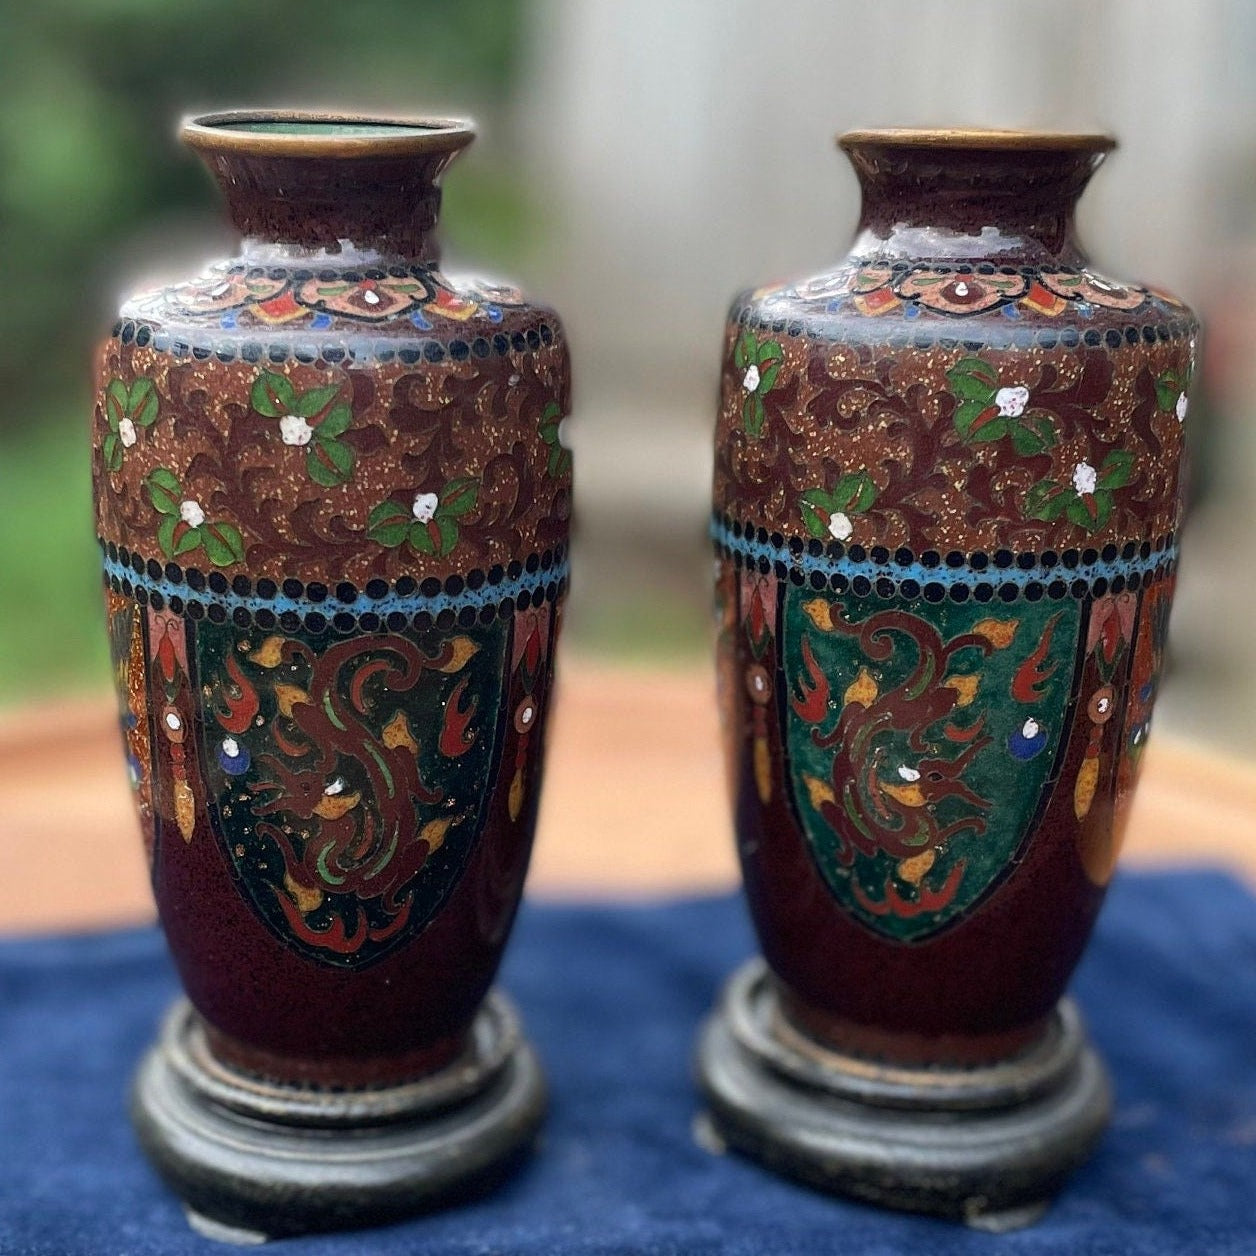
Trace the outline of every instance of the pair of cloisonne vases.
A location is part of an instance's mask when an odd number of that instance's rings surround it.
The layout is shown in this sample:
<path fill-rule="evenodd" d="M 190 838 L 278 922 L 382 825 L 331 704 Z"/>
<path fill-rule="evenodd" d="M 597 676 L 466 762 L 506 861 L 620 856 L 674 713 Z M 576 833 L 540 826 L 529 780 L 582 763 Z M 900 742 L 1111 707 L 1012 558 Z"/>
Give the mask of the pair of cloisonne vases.
<path fill-rule="evenodd" d="M 244 242 L 240 255 L 183 284 L 130 299 L 99 354 L 94 457 L 97 520 L 125 744 L 160 916 L 186 992 L 138 1073 L 133 1112 L 142 1143 L 203 1230 L 240 1239 L 383 1220 L 485 1187 L 527 1148 L 546 1106 L 543 1075 L 508 1002 L 490 988 L 525 882 L 567 575 L 572 465 L 561 427 L 570 403 L 567 343 L 558 319 L 511 288 L 446 278 L 433 245 L 442 171 L 473 134 L 460 122 L 252 112 L 202 116 L 182 131 L 219 181 Z M 1073 204 L 1112 142 L 1099 136 L 957 131 L 876 131 L 844 136 L 864 194 L 855 248 L 836 270 L 738 299 L 727 332 L 715 476 L 719 685 L 739 853 L 764 957 L 736 974 L 699 1041 L 697 1073 L 723 1139 L 793 1176 L 865 1199 L 999 1228 L 1029 1221 L 1096 1141 L 1109 1113 L 1109 1083 L 1063 989 L 1083 949 L 1114 867 L 1158 685 L 1177 555 L 1184 429 L 1197 323 L 1171 296 L 1104 278 L 1089 268 L 1073 235 Z"/>

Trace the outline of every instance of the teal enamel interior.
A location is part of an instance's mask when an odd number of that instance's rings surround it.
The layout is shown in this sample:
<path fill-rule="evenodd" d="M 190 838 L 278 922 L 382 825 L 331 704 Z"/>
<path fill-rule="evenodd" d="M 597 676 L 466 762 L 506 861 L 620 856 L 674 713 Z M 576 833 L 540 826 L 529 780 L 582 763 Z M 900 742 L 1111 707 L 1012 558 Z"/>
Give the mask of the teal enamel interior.
<path fill-rule="evenodd" d="M 426 126 L 397 123 L 324 120 L 260 120 L 207 121 L 200 124 L 218 129 L 251 133 L 290 135 L 362 137 L 371 138 L 429 134 L 446 128 L 439 126 Z"/>

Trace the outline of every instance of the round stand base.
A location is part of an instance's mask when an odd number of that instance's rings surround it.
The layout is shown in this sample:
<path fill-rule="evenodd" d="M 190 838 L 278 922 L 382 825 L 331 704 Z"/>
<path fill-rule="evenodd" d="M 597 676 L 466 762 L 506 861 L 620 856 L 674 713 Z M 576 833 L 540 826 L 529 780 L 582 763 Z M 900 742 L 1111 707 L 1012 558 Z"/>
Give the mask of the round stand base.
<path fill-rule="evenodd" d="M 698 1040 L 697 1069 L 715 1129 L 724 1142 L 781 1173 L 826 1190 L 897 1209 L 943 1215 L 985 1230 L 1011 1230 L 1037 1221 L 1069 1173 L 1087 1157 L 1107 1124 L 1112 1101 L 1107 1075 L 1070 1000 L 1059 1003 L 1043 1041 L 1005 1062 L 973 1068 L 903 1068 L 833 1052 L 799 1033 L 784 1020 L 766 964 L 755 959 L 735 974 Z"/>
<path fill-rule="evenodd" d="M 493 991 L 478 1014 L 466 1053 L 438 1073 L 405 1085 L 338 1091 L 280 1085 L 239 1073 L 216 1060 L 209 1051 L 202 1023 L 186 1001 L 176 1004 L 138 1071 L 132 1098 L 132 1119 L 148 1157 L 184 1202 L 193 1228 L 218 1240 L 246 1244 L 292 1234 L 378 1224 L 478 1193 L 496 1183 L 529 1146 L 544 1116 L 547 1089 L 536 1056 L 522 1036 L 516 1014 L 503 996 Z"/>

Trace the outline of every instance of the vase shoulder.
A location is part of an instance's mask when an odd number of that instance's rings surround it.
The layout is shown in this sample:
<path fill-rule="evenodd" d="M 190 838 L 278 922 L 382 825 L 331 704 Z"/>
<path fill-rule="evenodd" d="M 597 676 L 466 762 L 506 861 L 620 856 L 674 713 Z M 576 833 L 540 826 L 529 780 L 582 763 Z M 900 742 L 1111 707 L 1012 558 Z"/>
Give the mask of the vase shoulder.
<path fill-rule="evenodd" d="M 824 343 L 885 344 L 900 348 L 921 348 L 936 343 L 1000 349 L 1115 347 L 1125 343 L 1177 340 L 1195 335 L 1199 324 L 1187 305 L 1165 290 L 1110 277 L 1089 264 L 1020 264 L 1014 259 L 944 261 L 852 256 L 831 268 L 802 280 L 744 291 L 731 303 L 730 322 Z"/>
<path fill-rule="evenodd" d="M 213 356 L 218 360 L 321 361 L 331 365 L 390 361 L 435 363 L 483 360 L 550 347 L 563 333 L 553 310 L 531 303 L 517 287 L 480 278 L 446 275 L 434 263 L 366 258 L 358 264 L 329 259 L 294 262 L 243 257 L 215 263 L 188 280 L 133 295 L 122 304 L 112 337 L 178 357 Z"/>

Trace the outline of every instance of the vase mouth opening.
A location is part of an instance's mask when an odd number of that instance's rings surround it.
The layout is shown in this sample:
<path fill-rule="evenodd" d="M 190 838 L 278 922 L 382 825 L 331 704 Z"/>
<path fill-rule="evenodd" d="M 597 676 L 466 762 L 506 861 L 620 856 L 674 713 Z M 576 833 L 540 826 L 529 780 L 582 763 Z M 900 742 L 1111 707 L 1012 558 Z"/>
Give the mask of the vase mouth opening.
<path fill-rule="evenodd" d="M 430 117 L 312 110 L 242 109 L 187 116 L 180 125 L 179 136 L 186 144 L 205 153 L 327 159 L 385 158 L 445 154 L 452 155 L 465 147 L 476 137 L 473 125 L 467 120 Z"/>
<path fill-rule="evenodd" d="M 1073 132 L 985 128 L 882 128 L 850 130 L 837 136 L 838 146 L 848 153 L 853 154 L 873 148 L 896 150 L 946 150 L 958 153 L 988 152 L 998 154 L 1032 153 L 1089 155 L 1099 158 L 1117 148 L 1117 140 L 1109 134 L 1098 132 Z"/>

